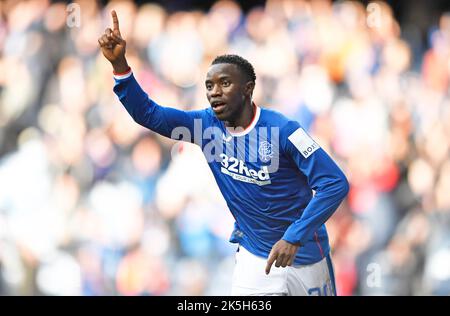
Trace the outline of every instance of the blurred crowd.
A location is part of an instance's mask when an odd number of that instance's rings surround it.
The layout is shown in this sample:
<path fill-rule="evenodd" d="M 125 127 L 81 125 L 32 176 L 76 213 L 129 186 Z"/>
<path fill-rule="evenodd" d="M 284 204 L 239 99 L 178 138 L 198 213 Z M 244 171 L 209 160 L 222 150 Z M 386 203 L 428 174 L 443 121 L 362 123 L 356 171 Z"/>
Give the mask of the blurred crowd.
<path fill-rule="evenodd" d="M 442 14 L 439 21 L 428 29 L 426 50 L 420 51 L 418 66 L 412 62 L 415 53 L 402 37 L 402 29 L 389 6 L 382 2 L 372 3 L 370 8 L 353 1 L 270 0 L 246 13 L 232 0 L 219 0 L 207 11 L 167 12 L 164 7 L 152 3 L 137 5 L 132 1 L 110 1 L 104 6 L 96 1 L 75 1 L 73 5 L 45 0 L 9 1 L 0 2 L 0 295 L 229 295 L 236 246 L 227 242 L 234 224 L 200 150 L 191 144 L 178 145 L 139 126 L 129 116 L 113 92 L 112 69 L 99 50 L 97 39 L 111 23 L 110 10 L 117 10 L 123 37 L 127 40 L 127 57 L 138 81 L 154 100 L 163 105 L 189 110 L 208 107 L 203 80 L 209 65 L 216 54 L 239 53 L 254 65 L 257 77 L 254 102 L 264 107 L 272 108 L 298 120 L 342 167 L 352 186 L 348 197 L 327 223 L 339 295 L 450 295 L 450 14 Z"/>

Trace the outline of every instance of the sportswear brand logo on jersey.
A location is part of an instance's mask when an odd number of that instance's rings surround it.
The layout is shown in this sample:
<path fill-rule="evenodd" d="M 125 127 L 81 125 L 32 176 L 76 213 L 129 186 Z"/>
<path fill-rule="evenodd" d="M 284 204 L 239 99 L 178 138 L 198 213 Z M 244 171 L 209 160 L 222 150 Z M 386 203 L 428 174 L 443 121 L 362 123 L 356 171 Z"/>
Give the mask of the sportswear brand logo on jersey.
<path fill-rule="evenodd" d="M 219 127 L 213 126 L 209 126 L 203 129 L 201 119 L 194 119 L 194 123 L 193 136 L 187 127 L 181 126 L 174 128 L 171 133 L 171 139 L 193 142 L 201 147 L 204 155 L 208 163 L 223 161 L 219 154 L 223 152 L 229 157 L 237 157 L 237 159 L 242 160 L 246 163 L 265 164 L 269 173 L 274 173 L 278 171 L 280 158 L 279 151 L 280 147 L 279 142 L 280 129 L 277 126 L 268 128 L 264 126 L 252 129 L 248 134 L 241 136 L 236 136 L 230 135 Z"/>
<path fill-rule="evenodd" d="M 222 140 L 225 142 L 230 142 L 232 140 L 232 136 L 231 135 L 227 137 L 225 134 L 222 134 Z"/>
<path fill-rule="evenodd" d="M 258 151 L 260 158 L 263 162 L 267 162 L 268 161 L 273 157 L 272 146 L 273 145 L 266 141 L 260 142 L 260 143 Z"/>
<path fill-rule="evenodd" d="M 269 171 L 267 166 L 263 166 L 260 170 L 251 169 L 246 166 L 245 162 L 234 157 L 229 157 L 225 154 L 220 154 L 222 167 L 221 168 L 221 172 L 232 177 L 233 179 L 244 182 L 256 184 L 260 186 L 271 184 Z"/>

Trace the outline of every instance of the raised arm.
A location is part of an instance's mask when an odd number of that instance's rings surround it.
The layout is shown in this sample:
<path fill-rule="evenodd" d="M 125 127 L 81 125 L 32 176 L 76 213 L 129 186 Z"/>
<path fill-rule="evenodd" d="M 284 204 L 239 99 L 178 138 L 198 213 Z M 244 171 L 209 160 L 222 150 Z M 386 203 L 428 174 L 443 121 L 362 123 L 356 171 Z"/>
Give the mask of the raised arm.
<path fill-rule="evenodd" d="M 202 133 L 202 124 L 195 124 L 196 119 L 200 122 L 205 115 L 205 111 L 184 111 L 173 108 L 165 107 L 159 105 L 147 96 L 134 77 L 131 69 L 128 64 L 125 56 L 126 48 L 126 42 L 122 37 L 120 32 L 118 15 L 114 10 L 111 12 L 113 24 L 113 29 L 107 28 L 104 33 L 98 40 L 101 49 L 104 56 L 112 65 L 114 72 L 115 85 L 114 90 L 119 99 L 135 122 L 155 132 L 164 136 L 179 140 L 194 142 L 196 133 Z"/>

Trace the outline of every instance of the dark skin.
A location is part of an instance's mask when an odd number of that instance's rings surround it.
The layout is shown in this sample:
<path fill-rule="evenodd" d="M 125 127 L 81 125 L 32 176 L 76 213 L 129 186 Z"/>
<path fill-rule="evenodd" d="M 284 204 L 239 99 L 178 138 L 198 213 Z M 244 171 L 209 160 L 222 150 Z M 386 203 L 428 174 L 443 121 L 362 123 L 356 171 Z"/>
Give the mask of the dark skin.
<path fill-rule="evenodd" d="M 227 127 L 238 128 L 244 128 L 250 125 L 255 110 L 252 104 L 252 95 L 255 83 L 247 79 L 235 64 L 215 64 L 210 67 L 207 74 L 205 82 L 207 93 L 207 97 L 216 116 L 220 120 L 224 122 Z M 111 12 L 113 23 L 113 28 L 107 28 L 104 33 L 98 40 L 99 45 L 105 58 L 111 63 L 115 73 L 123 73 L 130 70 L 125 56 L 126 48 L 126 42 L 122 37 L 120 32 L 118 16 L 114 10 Z M 273 263 L 277 267 L 284 267 L 292 265 L 299 247 L 282 239 L 273 245 L 268 259 L 265 271 L 269 275 Z"/>
<path fill-rule="evenodd" d="M 240 127 L 244 128 L 250 124 L 255 112 L 251 99 L 254 87 L 254 82 L 248 81 L 235 64 L 216 64 L 211 66 L 208 71 L 205 82 L 206 92 L 207 98 L 216 116 L 219 120 L 224 121 L 226 126 L 236 128 Z"/>

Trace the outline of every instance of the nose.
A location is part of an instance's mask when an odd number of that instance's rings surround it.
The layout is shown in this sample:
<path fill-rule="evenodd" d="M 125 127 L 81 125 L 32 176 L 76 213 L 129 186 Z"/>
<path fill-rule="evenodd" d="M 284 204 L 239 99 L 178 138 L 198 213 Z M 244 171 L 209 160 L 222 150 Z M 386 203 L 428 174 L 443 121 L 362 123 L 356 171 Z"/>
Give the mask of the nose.
<path fill-rule="evenodd" d="M 222 95 L 222 91 L 220 87 L 220 85 L 216 84 L 215 84 L 210 91 L 210 96 L 213 97 L 217 97 Z"/>

